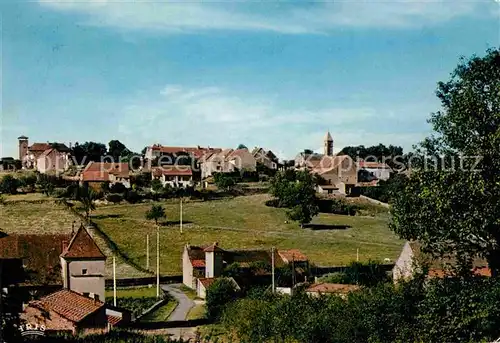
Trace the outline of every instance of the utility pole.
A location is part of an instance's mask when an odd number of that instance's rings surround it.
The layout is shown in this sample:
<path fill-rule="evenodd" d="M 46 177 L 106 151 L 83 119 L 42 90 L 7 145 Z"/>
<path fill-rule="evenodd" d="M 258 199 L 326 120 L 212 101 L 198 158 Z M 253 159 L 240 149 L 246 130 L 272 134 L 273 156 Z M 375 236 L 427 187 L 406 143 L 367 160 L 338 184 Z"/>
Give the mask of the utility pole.
<path fill-rule="evenodd" d="M 359 248 L 357 248 L 356 259 L 357 262 L 359 262 Z"/>
<path fill-rule="evenodd" d="M 160 251 L 159 249 L 160 245 L 160 241 L 159 226 L 157 228 L 157 293 L 157 298 L 160 298 Z"/>
<path fill-rule="evenodd" d="M 150 250 L 149 247 L 149 234 L 147 234 L 146 237 L 146 256 L 147 260 L 146 264 L 146 268 L 148 271 L 150 267 L 149 250 Z"/>
<path fill-rule="evenodd" d="M 274 251 L 275 249 L 273 245 L 271 252 L 272 266 L 272 293 L 275 293 L 275 262 Z"/>
<path fill-rule="evenodd" d="M 115 255 L 113 255 L 113 303 L 116 308 L 117 304 L 117 297 L 116 290 L 117 292 L 116 285 L 116 264 Z"/>
<path fill-rule="evenodd" d="M 292 291 L 293 293 L 293 288 L 295 285 L 295 269 L 294 258 L 294 254 L 292 254 Z"/>
<path fill-rule="evenodd" d="M 183 218 L 182 201 L 182 196 L 180 199 L 180 232 L 182 235 L 183 231 Z"/>

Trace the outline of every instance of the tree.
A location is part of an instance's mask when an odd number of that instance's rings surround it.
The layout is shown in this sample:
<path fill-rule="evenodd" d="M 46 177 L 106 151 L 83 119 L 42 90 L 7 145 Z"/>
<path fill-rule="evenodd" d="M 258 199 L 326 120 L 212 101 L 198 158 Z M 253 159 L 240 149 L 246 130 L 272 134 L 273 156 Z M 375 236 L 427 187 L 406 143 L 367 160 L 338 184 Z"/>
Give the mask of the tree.
<path fill-rule="evenodd" d="M 214 174 L 214 182 L 219 189 L 223 189 L 224 190 L 229 191 L 234 187 L 236 183 L 233 177 L 226 175 L 222 173 L 216 173 L 218 174 Z"/>
<path fill-rule="evenodd" d="M 120 159 L 120 157 L 124 157 L 129 155 L 130 151 L 125 145 L 118 140 L 111 140 L 108 144 L 108 155 L 112 156 L 114 162 L 118 162 Z"/>
<path fill-rule="evenodd" d="M 237 299 L 238 293 L 232 280 L 227 278 L 218 278 L 208 287 L 206 297 L 206 315 L 208 319 L 216 320 L 220 318 L 223 312 L 225 307 L 231 302 Z"/>
<path fill-rule="evenodd" d="M 3 193 L 12 194 L 16 194 L 17 190 L 20 185 L 20 183 L 18 179 L 9 174 L 7 174 L 0 179 L 0 191 Z"/>
<path fill-rule="evenodd" d="M 91 188 L 87 186 L 82 186 L 84 187 L 78 187 L 76 190 L 76 198 L 81 204 L 85 212 L 85 217 L 87 221 L 90 219 L 90 215 L 93 210 L 95 210 L 95 201 L 97 197 L 97 195 Z"/>
<path fill-rule="evenodd" d="M 162 205 L 155 205 L 153 204 L 151 208 L 146 212 L 145 217 L 148 220 L 154 220 L 155 223 L 158 227 L 158 220 L 166 218 L 165 210 Z"/>
<path fill-rule="evenodd" d="M 443 109 L 431 115 L 430 121 L 436 134 L 421 142 L 418 153 L 422 155 L 423 167 L 412 174 L 404 190 L 394 197 L 391 228 L 403 238 L 419 240 L 424 248 L 440 255 L 452 253 L 457 256 L 461 270 L 467 270 L 471 259 L 478 255 L 487 259 L 493 275 L 497 275 L 500 271 L 500 182 L 500 104 L 500 50 L 487 50 L 486 57 L 473 56 L 470 60 L 462 59 L 448 82 L 438 82 L 437 96 L 441 101 Z"/>
<path fill-rule="evenodd" d="M 106 196 L 106 200 L 107 200 L 115 204 L 121 202 L 123 199 L 123 195 L 118 193 L 111 193 Z"/>
<path fill-rule="evenodd" d="M 153 192 L 157 193 L 163 190 L 163 186 L 161 181 L 159 179 L 155 179 L 151 181 L 151 188 Z"/>
<path fill-rule="evenodd" d="M 315 188 L 317 184 L 315 177 L 306 170 L 302 171 L 286 170 L 277 173 L 271 181 L 270 193 L 278 199 L 278 207 L 283 207 L 291 209 L 287 213 L 290 219 L 300 222 L 301 227 L 305 224 L 310 222 L 314 216 L 318 214 L 319 210 L 316 201 L 316 192 Z"/>
<path fill-rule="evenodd" d="M 100 161 L 102 157 L 106 155 L 107 150 L 106 145 L 102 143 L 90 142 L 86 142 L 80 145 L 77 141 L 72 149 L 71 153 L 75 159 L 78 164 L 85 164 L 91 161 Z"/>
<path fill-rule="evenodd" d="M 238 149 L 244 149 L 248 150 L 247 146 L 243 144 L 239 144 L 237 148 Z"/>

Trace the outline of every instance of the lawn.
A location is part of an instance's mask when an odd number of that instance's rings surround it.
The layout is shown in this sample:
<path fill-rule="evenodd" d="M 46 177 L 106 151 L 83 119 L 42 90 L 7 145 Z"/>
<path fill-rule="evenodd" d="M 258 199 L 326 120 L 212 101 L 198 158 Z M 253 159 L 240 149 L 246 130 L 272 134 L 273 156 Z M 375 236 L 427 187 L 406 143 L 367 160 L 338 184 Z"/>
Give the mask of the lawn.
<path fill-rule="evenodd" d="M 156 288 L 152 287 L 137 287 L 135 288 L 117 289 L 117 306 L 130 310 L 133 314 L 136 317 L 140 315 L 145 311 L 150 308 L 160 300 L 156 298 Z M 106 290 L 106 303 L 113 304 L 114 300 L 113 290 Z"/>
<path fill-rule="evenodd" d="M 187 319 L 188 320 L 193 320 L 202 319 L 205 317 L 206 307 L 205 309 L 205 304 L 200 304 L 197 304 L 193 307 L 191 309 L 188 314 Z"/>
<path fill-rule="evenodd" d="M 141 322 L 160 322 L 167 321 L 170 316 L 175 309 L 177 305 L 177 303 L 174 299 L 170 299 L 167 303 L 155 310 L 147 314 L 140 319 Z"/>
<path fill-rule="evenodd" d="M 297 248 L 304 252 L 314 264 L 324 266 L 345 265 L 356 259 L 357 248 L 361 262 L 370 259 L 381 261 L 386 258 L 393 260 L 399 255 L 403 243 L 388 228 L 388 214 L 382 212 L 375 216 L 345 216 L 329 214 L 321 214 L 312 221 L 322 230 L 301 229 L 296 223 L 287 221 L 285 210 L 264 206 L 269 195 L 255 195 L 222 200 L 202 202 L 184 202 L 183 207 L 183 234 L 179 229 L 179 201 L 163 202 L 167 215 L 167 222 L 160 226 L 160 249 L 161 273 L 165 275 L 181 274 L 181 251 L 186 243 L 195 244 L 205 244 L 217 241 L 225 249 L 247 249 L 252 248 L 269 249 L 273 246 L 283 249 Z M 99 207 L 94 213 L 93 220 L 118 246 L 120 250 L 139 265 L 146 267 L 146 235 L 150 233 L 150 267 L 154 269 L 156 258 L 156 229 L 154 223 L 145 219 L 145 213 L 152 204 L 123 204 Z"/>

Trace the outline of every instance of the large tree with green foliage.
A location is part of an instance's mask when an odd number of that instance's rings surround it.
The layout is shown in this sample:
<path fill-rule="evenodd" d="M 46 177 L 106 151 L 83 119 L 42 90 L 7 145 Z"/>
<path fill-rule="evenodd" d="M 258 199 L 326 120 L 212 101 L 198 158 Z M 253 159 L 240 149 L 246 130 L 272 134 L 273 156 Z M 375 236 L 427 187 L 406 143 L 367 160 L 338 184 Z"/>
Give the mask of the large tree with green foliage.
<path fill-rule="evenodd" d="M 122 143 L 118 140 L 111 140 L 108 144 L 108 154 L 113 157 L 113 162 L 118 162 L 120 159 L 120 157 L 124 157 L 129 155 L 130 154 L 130 150 Z"/>
<path fill-rule="evenodd" d="M 9 174 L 7 174 L 0 179 L 0 190 L 2 193 L 11 194 L 16 194 L 17 190 L 20 185 L 20 181 L 16 178 Z"/>
<path fill-rule="evenodd" d="M 158 205 L 153 204 L 151 208 L 146 212 L 145 217 L 148 220 L 153 220 L 158 227 L 158 220 L 166 218 L 165 210 L 163 206 L 158 204 Z"/>
<path fill-rule="evenodd" d="M 208 287 L 206 297 L 206 314 L 207 318 L 212 319 L 219 319 L 222 314 L 224 309 L 228 304 L 236 299 L 238 295 L 238 293 L 232 280 L 228 278 L 218 278 Z"/>
<path fill-rule="evenodd" d="M 429 121 L 433 126 L 435 134 L 422 143 L 418 152 L 423 155 L 419 170 L 412 173 L 406 187 L 394 198 L 392 213 L 392 229 L 403 238 L 418 240 L 429 250 L 439 254 L 456 253 L 464 271 L 470 269 L 468 263 L 472 257 L 478 255 L 486 258 L 493 274 L 497 275 L 500 271 L 500 93 L 500 50 L 487 50 L 485 57 L 473 56 L 470 60 L 462 59 L 449 80 L 438 84 L 437 95 L 441 101 L 443 109 L 433 114 Z"/>
<path fill-rule="evenodd" d="M 76 200 L 78 200 L 81 204 L 85 213 L 85 217 L 88 221 L 90 219 L 90 215 L 93 210 L 95 210 L 95 200 L 97 199 L 97 195 L 93 190 L 93 189 L 88 186 L 84 186 L 76 188 L 75 193 L 76 191 Z"/>
<path fill-rule="evenodd" d="M 297 221 L 303 226 L 303 224 L 309 223 L 315 215 L 317 215 L 319 210 L 316 201 L 316 189 L 317 181 L 313 175 L 306 170 L 302 171 L 286 170 L 277 173 L 271 181 L 270 193 L 277 198 L 279 207 L 289 208 L 288 215 L 290 219 Z"/>

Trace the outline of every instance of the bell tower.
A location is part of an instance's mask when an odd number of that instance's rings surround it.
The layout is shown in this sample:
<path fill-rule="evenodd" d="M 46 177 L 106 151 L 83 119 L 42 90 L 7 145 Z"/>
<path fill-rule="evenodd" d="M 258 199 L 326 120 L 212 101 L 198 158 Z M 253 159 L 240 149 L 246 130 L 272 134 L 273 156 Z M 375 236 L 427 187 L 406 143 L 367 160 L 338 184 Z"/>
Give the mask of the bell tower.
<path fill-rule="evenodd" d="M 324 155 L 327 156 L 333 156 L 333 139 L 329 131 L 328 131 L 325 136 L 324 141 Z"/>
<path fill-rule="evenodd" d="M 27 137 L 23 135 L 23 136 L 18 137 L 19 149 L 19 160 L 24 161 L 28 152 L 28 137 Z"/>

